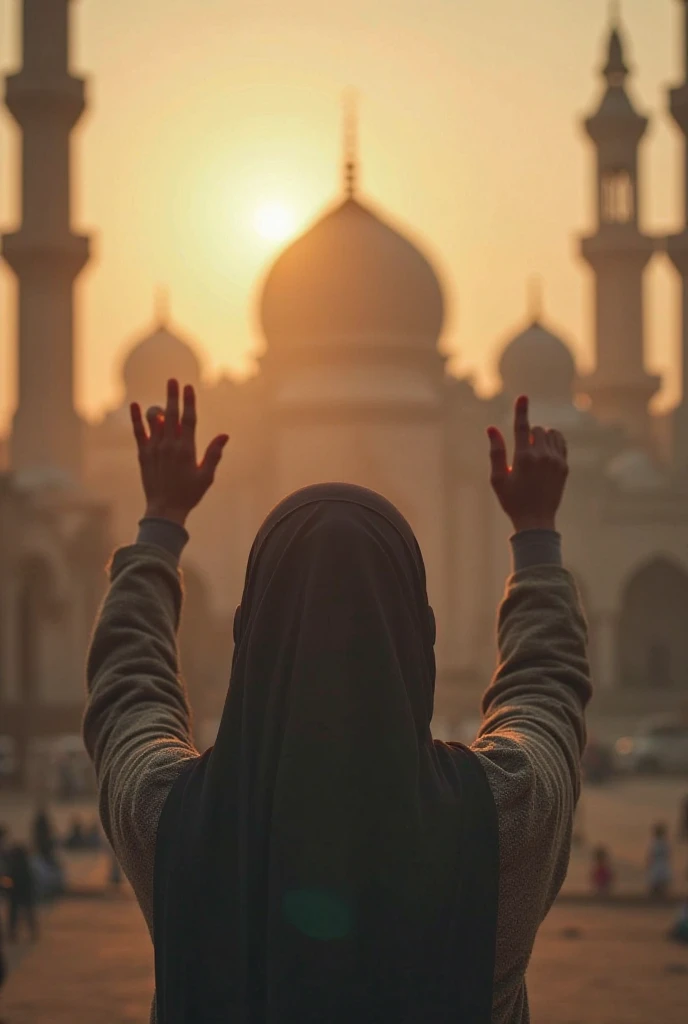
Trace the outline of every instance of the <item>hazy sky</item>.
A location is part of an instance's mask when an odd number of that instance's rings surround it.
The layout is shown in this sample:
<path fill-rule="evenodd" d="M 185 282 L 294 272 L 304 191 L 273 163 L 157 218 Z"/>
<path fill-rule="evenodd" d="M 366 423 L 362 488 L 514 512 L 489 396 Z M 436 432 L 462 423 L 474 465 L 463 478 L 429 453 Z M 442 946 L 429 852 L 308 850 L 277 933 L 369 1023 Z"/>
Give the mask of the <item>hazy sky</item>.
<path fill-rule="evenodd" d="M 169 286 L 175 324 L 202 347 L 209 375 L 246 365 L 246 354 L 261 343 L 255 315 L 260 278 L 278 246 L 261 239 L 253 224 L 257 207 L 281 202 L 303 227 L 341 188 L 341 92 L 350 84 L 360 92 L 362 191 L 423 242 L 445 284 L 450 312 L 444 340 L 462 370 L 473 373 L 482 389 L 494 386 L 493 363 L 505 338 L 523 324 L 527 279 L 536 272 L 544 277 L 547 320 L 572 341 L 584 369 L 592 353 L 589 280 L 576 255 L 575 233 L 590 226 L 592 214 L 592 151 L 579 130 L 578 119 L 597 99 L 608 8 L 607 0 L 331 0 L 80 0 L 74 4 L 74 66 L 90 77 L 91 109 L 75 144 L 75 225 L 97 232 L 97 259 L 83 277 L 78 294 L 78 393 L 80 406 L 90 417 L 121 398 L 118 367 L 126 348 L 151 325 L 155 285 Z M 666 89 L 680 74 L 679 5 L 675 0 L 624 0 L 622 8 L 630 57 L 635 68 L 632 95 L 655 118 L 642 156 L 644 224 L 653 233 L 675 228 L 679 217 L 680 142 L 666 115 Z M 665 377 L 662 402 L 676 400 L 678 354 L 677 281 L 662 257 L 648 276 L 648 363 Z M 6 424 L 14 393 L 14 290 L 6 270 L 0 278 L 0 427 Z M 0 212 L 3 225 L 13 225 L 17 210 L 17 135 L 3 113 L 0 128 Z M 0 54 L 5 69 L 16 65 L 18 0 L 0 0 Z"/>

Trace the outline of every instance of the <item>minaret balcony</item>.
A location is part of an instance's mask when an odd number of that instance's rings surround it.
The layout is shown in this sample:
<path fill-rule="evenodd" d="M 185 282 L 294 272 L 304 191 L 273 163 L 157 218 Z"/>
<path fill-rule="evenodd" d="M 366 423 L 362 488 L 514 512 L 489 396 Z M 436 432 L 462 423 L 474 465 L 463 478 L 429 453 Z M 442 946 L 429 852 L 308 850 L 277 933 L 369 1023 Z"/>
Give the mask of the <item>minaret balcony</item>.
<path fill-rule="evenodd" d="M 89 261 L 91 252 L 89 237 L 67 233 L 63 238 L 47 239 L 32 237 L 21 230 L 15 233 L 5 235 L 2 239 L 2 253 L 6 261 L 19 278 L 35 270 L 48 270 L 51 275 L 73 280 L 77 277 Z"/>
<path fill-rule="evenodd" d="M 669 96 L 669 110 L 675 122 L 684 134 L 688 136 L 688 82 L 670 91 Z"/>
<path fill-rule="evenodd" d="M 625 224 L 612 223 L 610 224 L 601 224 L 597 232 L 593 235 L 583 237 L 580 242 L 580 255 L 594 267 L 610 261 L 621 262 L 626 266 L 632 266 L 642 270 L 654 254 L 662 245 L 656 238 L 642 234 L 633 223 Z"/>
<path fill-rule="evenodd" d="M 688 228 L 679 234 L 671 236 L 665 239 L 665 250 L 670 259 L 677 270 L 683 277 L 688 277 Z"/>
<path fill-rule="evenodd" d="M 49 76 L 42 77 L 22 71 L 6 79 L 5 101 L 8 109 L 19 125 L 24 128 L 28 127 L 35 114 L 61 120 L 66 130 L 75 126 L 81 117 L 86 107 L 86 85 L 85 80 L 67 75 L 57 78 Z"/>

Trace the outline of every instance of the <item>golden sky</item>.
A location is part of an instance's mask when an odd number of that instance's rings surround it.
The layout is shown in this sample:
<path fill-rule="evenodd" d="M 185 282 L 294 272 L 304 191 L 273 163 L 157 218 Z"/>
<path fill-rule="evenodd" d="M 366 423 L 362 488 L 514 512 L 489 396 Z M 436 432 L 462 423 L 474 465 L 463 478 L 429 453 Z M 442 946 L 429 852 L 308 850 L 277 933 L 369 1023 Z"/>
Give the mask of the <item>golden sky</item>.
<path fill-rule="evenodd" d="M 592 348 L 589 278 L 576 256 L 575 234 L 592 224 L 592 151 L 577 122 L 596 100 L 608 6 L 605 0 L 355 0 L 340 3 L 300 0 L 80 0 L 74 3 L 74 66 L 90 78 L 91 109 L 75 141 L 75 225 L 96 232 L 96 257 L 78 289 L 78 403 L 91 418 L 121 398 L 118 365 L 129 344 L 151 326 L 155 287 L 169 287 L 175 325 L 202 348 L 209 374 L 246 367 L 247 355 L 261 343 L 255 315 L 260 278 L 278 248 L 255 230 L 256 212 L 267 203 L 281 204 L 302 228 L 339 194 L 341 174 L 341 93 L 352 84 L 360 95 L 361 191 L 421 240 L 445 284 L 450 312 L 444 341 L 462 371 L 473 373 L 482 391 L 495 386 L 494 361 L 505 338 L 524 322 L 528 277 L 543 276 L 547 319 L 572 342 L 583 368 L 590 367 Z M 644 224 L 651 233 L 679 227 L 681 167 L 679 137 L 666 115 L 666 87 L 680 76 L 679 5 L 673 0 L 623 0 L 622 11 L 634 75 L 631 94 L 655 118 L 642 155 Z M 664 375 L 663 405 L 676 400 L 678 385 L 678 283 L 664 258 L 657 259 L 647 278 L 648 367 Z M 6 270 L 0 274 L 0 429 L 5 427 L 14 402 L 14 288 Z M 17 217 L 17 136 L 6 114 L 0 123 L 0 216 L 9 227 Z M 16 66 L 18 0 L 0 0 L 0 52 L 4 69 Z"/>

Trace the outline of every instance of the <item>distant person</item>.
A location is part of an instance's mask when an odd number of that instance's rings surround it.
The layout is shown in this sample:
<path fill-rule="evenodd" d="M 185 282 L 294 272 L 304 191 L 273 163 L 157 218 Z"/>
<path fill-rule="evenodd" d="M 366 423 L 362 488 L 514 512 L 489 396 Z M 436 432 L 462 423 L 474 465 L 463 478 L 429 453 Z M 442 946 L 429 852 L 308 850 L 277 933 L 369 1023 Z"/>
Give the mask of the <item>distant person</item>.
<path fill-rule="evenodd" d="M 679 815 L 679 820 L 677 832 L 678 839 L 683 842 L 688 843 L 688 795 L 687 793 L 681 804 Z"/>
<path fill-rule="evenodd" d="M 123 881 L 122 871 L 118 860 L 113 851 L 110 858 L 109 883 L 111 887 L 118 890 L 121 886 Z"/>
<path fill-rule="evenodd" d="M 64 843 L 65 848 L 74 851 L 78 851 L 83 850 L 86 844 L 86 835 L 83 823 L 79 817 L 75 816 L 71 820 L 68 832 L 65 838 Z"/>
<path fill-rule="evenodd" d="M 9 895 L 9 941 L 15 943 L 18 939 L 20 924 L 23 920 L 27 927 L 31 938 L 34 942 L 38 937 L 38 928 L 36 908 L 36 882 L 32 871 L 29 848 L 22 844 L 17 844 L 10 849 L 8 856 L 8 873 L 10 882 Z"/>
<path fill-rule="evenodd" d="M 604 846 L 599 846 L 594 849 L 592 858 L 590 879 L 593 892 L 597 895 L 602 896 L 606 896 L 610 894 L 614 881 L 614 875 L 609 850 Z"/>
<path fill-rule="evenodd" d="M 4 824 L 0 823 L 0 880 L 7 875 L 7 866 L 8 842 L 9 830 Z M 1 903 L 2 889 L 0 885 L 0 905 Z"/>
<path fill-rule="evenodd" d="M 46 807 L 42 805 L 38 808 L 33 825 L 33 846 L 35 851 L 43 860 L 49 864 L 55 863 L 57 859 L 57 841 L 52 821 Z"/>
<path fill-rule="evenodd" d="M 647 880 L 649 893 L 652 898 L 661 899 L 668 895 L 672 880 L 671 850 L 667 834 L 667 828 L 665 824 L 659 823 L 653 827 L 647 855 Z"/>
<path fill-rule="evenodd" d="M 674 923 L 667 937 L 676 942 L 684 945 L 688 945 L 688 899 L 684 899 L 681 904 Z"/>
<path fill-rule="evenodd" d="M 84 834 L 84 847 L 89 850 L 96 851 L 100 850 L 102 846 L 101 828 L 97 819 L 95 819 L 86 827 Z"/>
<path fill-rule="evenodd" d="M 0 992 L 4 986 L 7 970 L 6 964 L 5 943 L 5 925 L 4 921 L 5 913 L 5 899 L 6 887 L 9 882 L 7 875 L 7 853 L 6 844 L 8 831 L 4 825 L 0 824 Z"/>
<path fill-rule="evenodd" d="M 516 403 L 513 467 L 499 430 L 489 430 L 493 489 L 514 527 L 513 570 L 499 615 L 499 668 L 483 699 L 481 731 L 472 746 L 433 741 L 430 730 L 435 686 L 435 620 L 428 602 L 422 556 L 410 526 L 393 505 L 374 492 L 346 484 L 316 485 L 290 495 L 266 518 L 250 553 L 244 593 L 234 621 L 235 650 L 227 699 L 215 746 L 201 757 L 193 745 L 187 696 L 181 681 L 176 637 L 183 594 L 177 562 L 187 539 L 186 518 L 211 485 L 228 437 L 217 437 L 196 464 L 194 390 L 186 387 L 181 421 L 178 384 L 169 382 L 166 412 L 149 410 L 147 431 L 138 405 L 131 407 L 147 504 L 137 543 L 117 552 L 89 656 L 85 741 L 97 769 L 103 824 L 154 935 L 158 1024 L 188 1024 L 232 1019 L 270 1024 L 450 1024 L 525 1024 L 529 1017 L 524 975 L 537 932 L 566 876 L 585 736 L 584 709 L 591 695 L 584 620 L 575 583 L 563 566 L 555 520 L 568 470 L 563 436 L 529 424 L 527 398 Z"/>

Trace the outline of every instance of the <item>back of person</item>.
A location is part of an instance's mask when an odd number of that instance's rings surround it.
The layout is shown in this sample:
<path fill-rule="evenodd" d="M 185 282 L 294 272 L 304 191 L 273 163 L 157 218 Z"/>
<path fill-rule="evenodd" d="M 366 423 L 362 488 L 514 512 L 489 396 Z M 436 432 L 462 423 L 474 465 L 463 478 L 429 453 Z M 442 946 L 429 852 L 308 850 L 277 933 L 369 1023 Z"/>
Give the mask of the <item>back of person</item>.
<path fill-rule="evenodd" d="M 529 425 L 527 400 L 516 403 L 514 464 L 498 431 L 489 431 L 493 488 L 514 527 L 513 569 L 499 614 L 497 671 L 482 701 L 483 721 L 473 747 L 433 742 L 429 729 L 434 695 L 434 617 L 428 604 L 421 553 L 406 520 L 380 496 L 341 484 L 298 491 L 272 511 L 256 538 L 237 615 L 231 682 L 215 748 L 201 757 L 193 744 L 187 698 L 179 679 L 177 636 L 182 593 L 177 561 L 186 542 L 185 518 L 211 485 L 227 437 L 216 438 L 196 463 L 194 391 L 186 388 L 181 421 L 177 382 L 169 382 L 167 409 L 149 411 L 147 431 L 138 406 L 132 412 L 147 505 L 137 543 L 117 552 L 89 657 L 85 741 L 98 775 L 103 827 L 134 890 L 155 943 L 158 1024 L 205 1024 L 231 1018 L 241 1022 L 327 1024 L 455 1024 L 525 1024 L 529 1019 L 525 975 L 537 930 L 566 877 L 585 736 L 584 709 L 591 695 L 585 625 L 574 580 L 563 567 L 555 519 L 566 478 L 566 447 L 560 434 Z"/>

